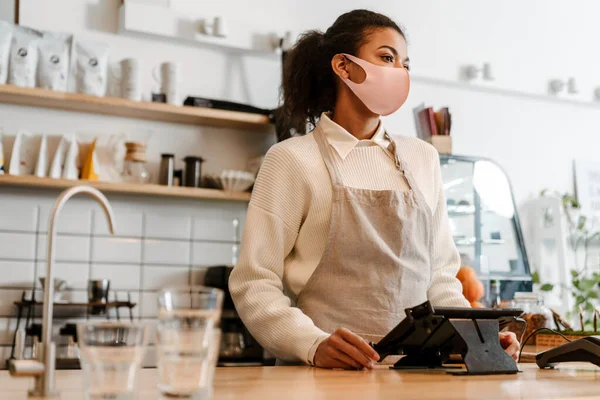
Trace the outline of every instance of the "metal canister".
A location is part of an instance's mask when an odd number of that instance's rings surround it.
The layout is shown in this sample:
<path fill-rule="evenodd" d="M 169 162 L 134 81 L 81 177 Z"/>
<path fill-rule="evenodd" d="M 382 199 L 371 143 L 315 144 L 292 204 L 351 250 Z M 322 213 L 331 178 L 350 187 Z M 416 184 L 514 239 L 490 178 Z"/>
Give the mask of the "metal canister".
<path fill-rule="evenodd" d="M 184 186 L 191 187 L 201 187 L 201 166 L 204 161 L 201 157 L 192 156 L 184 157 L 185 167 Z"/>
<path fill-rule="evenodd" d="M 169 186 L 173 186 L 174 174 L 174 165 L 175 161 L 174 158 L 174 154 L 161 154 L 161 160 L 159 174 L 159 184 Z"/>

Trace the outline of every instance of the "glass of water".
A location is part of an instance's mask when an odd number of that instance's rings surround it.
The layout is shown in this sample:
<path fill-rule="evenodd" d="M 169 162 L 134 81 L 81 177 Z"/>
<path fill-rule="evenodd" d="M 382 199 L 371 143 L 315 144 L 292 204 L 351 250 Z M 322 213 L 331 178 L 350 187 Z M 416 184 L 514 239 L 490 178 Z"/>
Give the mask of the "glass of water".
<path fill-rule="evenodd" d="M 218 327 L 220 321 L 223 298 L 223 292 L 218 289 L 199 286 L 163 289 L 159 295 L 159 319 L 157 329 L 157 348 L 159 381 L 158 387 L 162 394 L 168 397 L 175 397 L 201 399 L 209 399 L 212 395 L 213 380 L 219 351 L 221 331 Z"/>
<path fill-rule="evenodd" d="M 110 399 L 127 400 L 135 398 L 135 383 L 137 372 L 140 368 L 147 340 L 146 327 L 140 323 L 102 322 L 87 322 L 77 326 L 81 363 L 84 375 L 84 386 L 87 399 Z"/>

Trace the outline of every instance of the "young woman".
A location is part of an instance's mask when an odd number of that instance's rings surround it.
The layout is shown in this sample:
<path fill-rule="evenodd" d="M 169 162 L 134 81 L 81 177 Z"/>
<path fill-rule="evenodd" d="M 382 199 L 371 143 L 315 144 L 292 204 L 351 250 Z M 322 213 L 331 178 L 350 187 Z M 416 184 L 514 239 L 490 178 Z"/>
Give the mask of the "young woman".
<path fill-rule="evenodd" d="M 369 368 L 380 358 L 367 342 L 378 341 L 405 317 L 404 310 L 428 300 L 435 306 L 469 307 L 456 276 L 461 261 L 450 232 L 437 151 L 424 142 L 410 137 L 391 138 L 380 121 L 380 115 L 389 115 L 401 107 L 408 95 L 409 83 L 407 46 L 403 31 L 387 16 L 364 10 L 357 10 L 341 15 L 325 33 L 314 31 L 304 34 L 289 54 L 284 67 L 283 95 L 285 113 L 291 121 L 316 125 L 311 134 L 286 140 L 272 147 L 266 156 L 257 180 L 249 207 L 239 263 L 232 272 L 229 285 L 238 312 L 253 336 L 282 362 L 302 362 L 322 367 L 341 368 Z M 514 356 L 519 347 L 514 334 L 501 334 L 501 341 L 508 353 Z"/>

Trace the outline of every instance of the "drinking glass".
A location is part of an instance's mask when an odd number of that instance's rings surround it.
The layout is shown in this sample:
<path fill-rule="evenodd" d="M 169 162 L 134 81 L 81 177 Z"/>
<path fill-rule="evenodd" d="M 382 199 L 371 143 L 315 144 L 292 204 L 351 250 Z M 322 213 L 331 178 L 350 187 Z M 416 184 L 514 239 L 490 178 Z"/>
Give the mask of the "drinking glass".
<path fill-rule="evenodd" d="M 110 399 L 127 400 L 135 398 L 135 384 L 137 372 L 140 368 L 147 340 L 147 328 L 140 323 L 102 322 L 86 322 L 77 326 L 82 368 L 84 375 L 84 384 L 86 399 L 92 400 L 99 399 Z"/>
<path fill-rule="evenodd" d="M 223 297 L 223 292 L 218 289 L 199 286 L 165 289 L 159 293 L 159 319 L 157 327 L 158 387 L 161 393 L 168 397 L 207 399 L 212 396 L 213 379 L 219 352 L 221 331 L 218 327 L 220 319 Z"/>

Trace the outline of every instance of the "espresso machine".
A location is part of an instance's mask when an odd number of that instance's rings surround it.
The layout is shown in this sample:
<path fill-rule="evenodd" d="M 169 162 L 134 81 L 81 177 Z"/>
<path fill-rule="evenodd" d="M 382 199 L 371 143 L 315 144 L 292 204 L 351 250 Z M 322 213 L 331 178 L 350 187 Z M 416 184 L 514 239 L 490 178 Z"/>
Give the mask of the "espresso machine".
<path fill-rule="evenodd" d="M 269 356 L 259 344 L 252 336 L 242 322 L 235 308 L 229 289 L 228 282 L 233 266 L 222 265 L 224 266 L 215 266 L 207 268 L 203 284 L 209 287 L 214 287 L 223 290 L 224 294 L 222 318 L 221 323 L 222 336 L 219 357 L 219 366 L 250 366 L 275 365 L 275 359 Z"/>

